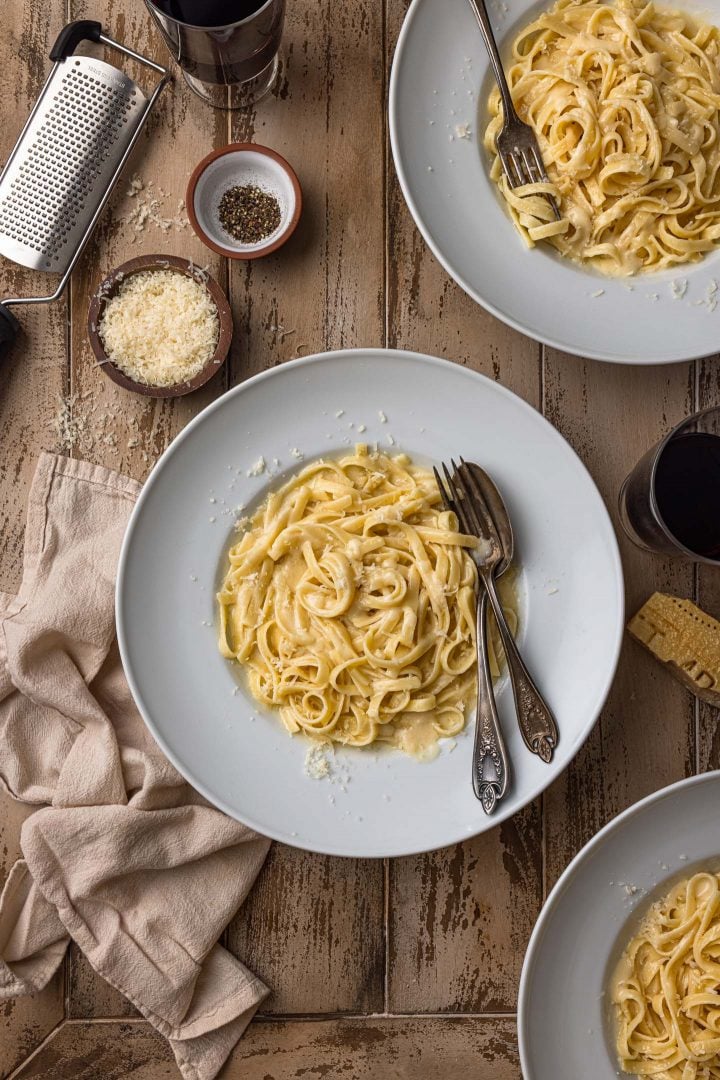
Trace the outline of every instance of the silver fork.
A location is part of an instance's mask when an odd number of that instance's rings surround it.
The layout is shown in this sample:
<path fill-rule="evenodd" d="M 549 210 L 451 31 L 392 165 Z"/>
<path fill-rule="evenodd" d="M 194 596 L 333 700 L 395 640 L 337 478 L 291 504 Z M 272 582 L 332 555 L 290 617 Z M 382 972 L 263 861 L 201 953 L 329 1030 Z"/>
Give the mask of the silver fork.
<path fill-rule="evenodd" d="M 472 528 L 472 533 L 484 541 L 487 551 L 484 558 L 476 558 L 476 564 L 489 598 L 500 634 L 511 680 L 518 724 L 527 748 L 547 763 L 551 761 L 558 739 L 558 729 L 553 715 L 529 673 L 507 624 L 495 583 L 495 572 L 503 557 L 502 546 L 491 514 L 475 479 L 465 462 L 459 467 L 451 460 L 453 475 L 442 465 L 454 503 L 465 508 L 466 517 Z"/>
<path fill-rule="evenodd" d="M 479 575 L 476 610 L 477 674 L 477 687 L 476 718 L 472 767 L 473 790 L 487 814 L 491 814 L 497 803 L 506 793 L 510 776 L 509 760 L 500 728 L 489 665 L 486 615 L 488 594 Z M 435 467 L 435 478 L 445 507 L 454 513 L 462 530 L 469 535 L 475 535 L 464 509 L 450 496 Z"/>
<path fill-rule="evenodd" d="M 521 120 L 514 105 L 484 0 L 468 0 L 477 19 L 501 95 L 503 106 L 503 125 L 496 138 L 496 147 L 505 176 L 511 188 L 539 182 L 549 182 L 536 136 L 532 128 Z M 562 217 L 554 197 L 547 195 L 548 199 L 557 221 Z"/>

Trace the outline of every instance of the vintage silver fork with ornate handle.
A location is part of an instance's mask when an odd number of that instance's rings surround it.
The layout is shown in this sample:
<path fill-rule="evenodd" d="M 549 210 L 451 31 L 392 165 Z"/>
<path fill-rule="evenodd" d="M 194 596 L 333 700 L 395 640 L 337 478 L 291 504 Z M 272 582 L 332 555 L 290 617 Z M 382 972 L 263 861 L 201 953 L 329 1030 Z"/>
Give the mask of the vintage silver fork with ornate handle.
<path fill-rule="evenodd" d="M 532 128 L 521 120 L 514 105 L 484 0 L 468 0 L 479 25 L 501 95 L 503 107 L 503 124 L 496 138 L 496 147 L 505 176 L 511 188 L 533 183 L 548 182 L 548 177 L 545 169 L 536 135 Z M 548 195 L 548 199 L 556 219 L 560 220 L 561 215 L 555 199 Z"/>
<path fill-rule="evenodd" d="M 497 803 L 507 792 L 510 774 L 509 761 L 499 724 L 489 663 L 487 632 L 487 590 L 479 579 L 476 609 L 477 678 L 476 718 L 472 767 L 473 790 L 487 814 L 491 814 Z M 464 509 L 449 494 L 436 468 L 435 477 L 445 506 L 455 514 L 461 529 L 469 535 L 475 535 Z"/>
<path fill-rule="evenodd" d="M 453 503 L 464 511 L 466 521 L 470 524 L 472 533 L 482 540 L 485 550 L 476 554 L 475 561 L 495 616 L 508 666 L 519 727 L 526 746 L 546 763 L 550 762 L 558 740 L 558 729 L 552 713 L 533 680 L 521 656 L 506 621 L 495 583 L 496 572 L 504 557 L 502 546 L 493 518 L 471 468 L 463 461 L 459 467 L 451 459 L 452 475 L 444 464 L 443 469 Z"/>

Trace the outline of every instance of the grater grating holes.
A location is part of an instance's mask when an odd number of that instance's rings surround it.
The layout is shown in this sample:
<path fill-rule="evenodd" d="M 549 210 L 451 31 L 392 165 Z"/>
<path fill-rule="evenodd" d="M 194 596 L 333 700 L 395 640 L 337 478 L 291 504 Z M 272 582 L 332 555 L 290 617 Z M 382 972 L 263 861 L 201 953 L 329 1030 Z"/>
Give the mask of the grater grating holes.
<path fill-rule="evenodd" d="M 128 115 L 136 100 L 134 89 L 128 91 L 108 84 L 73 65 L 63 76 L 58 92 L 5 198 L 0 205 L 0 231 L 45 256 L 48 267 L 59 260 L 59 253 L 84 210 L 85 203 L 128 120 Z"/>

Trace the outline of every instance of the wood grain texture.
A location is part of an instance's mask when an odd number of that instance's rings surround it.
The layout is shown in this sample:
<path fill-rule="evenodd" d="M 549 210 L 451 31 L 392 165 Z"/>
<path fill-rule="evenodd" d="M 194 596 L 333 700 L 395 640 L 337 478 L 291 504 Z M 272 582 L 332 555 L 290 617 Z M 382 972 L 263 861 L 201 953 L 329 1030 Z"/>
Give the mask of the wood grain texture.
<path fill-rule="evenodd" d="M 505 1012 L 515 1009 L 517 982 L 525 946 L 542 901 L 542 824 L 539 802 L 505 825 L 458 847 L 393 863 L 389 875 L 388 1009 L 402 1013 L 448 1010 Z M 535 342 L 509 328 L 479 307 L 452 281 L 427 248 L 406 207 L 392 165 L 388 161 L 387 304 L 388 345 L 413 349 L 453 359 L 508 386 L 535 407 L 540 405 L 540 348 Z M 408 4 L 405 0 L 387 0 L 387 67 Z"/>
<path fill-rule="evenodd" d="M 191 417 L 225 389 L 227 375 L 225 368 L 201 390 L 184 398 L 158 401 L 118 389 L 100 370 L 88 345 L 86 324 L 89 296 L 106 274 L 121 263 L 144 253 L 179 254 L 210 270 L 224 289 L 227 285 L 224 260 L 210 252 L 192 232 L 183 209 L 186 184 L 194 165 L 207 153 L 226 142 L 227 116 L 204 106 L 177 77 L 163 93 L 71 282 L 71 366 L 70 405 L 77 437 L 69 449 L 72 454 L 143 479 L 166 446 Z M 99 18 L 110 35 L 162 63 L 169 63 L 167 52 L 143 5 L 132 0 L 70 0 L 72 18 Z M 128 62 L 110 49 L 105 58 L 129 73 L 147 90 L 157 78 L 149 69 Z M 133 216 L 140 201 L 152 210 L 142 230 Z M 129 180 L 137 175 L 145 186 L 136 196 L 129 196 Z"/>
<path fill-rule="evenodd" d="M 455 360 L 502 383 L 538 408 L 540 400 L 540 346 L 529 338 L 506 326 L 472 301 L 448 275 L 428 249 L 406 206 L 395 171 L 388 141 L 387 152 L 387 309 L 388 346 L 411 349 Z M 410 0 L 386 0 L 386 65 L 389 72 L 396 41 Z"/>
<path fill-rule="evenodd" d="M 38 994 L 27 997 L 0 1001 L 0 1077 L 8 1076 L 62 1020 L 64 1011 L 63 990 L 64 981 L 62 968 L 45 988 Z M 2 792 L 0 796 L 0 892 L 3 887 L 12 866 L 21 855 L 19 840 L 22 823 L 36 808 L 23 805 Z"/>
<path fill-rule="evenodd" d="M 79 948 L 72 942 L 68 954 L 66 988 L 66 1018 L 74 1019 L 136 1018 L 140 1016 L 139 1011 L 129 1002 L 127 998 L 96 973 Z"/>
<path fill-rule="evenodd" d="M 382 862 L 334 859 L 301 851 L 275 843 L 250 896 L 229 929 L 227 946 L 273 990 L 272 997 L 261 1006 L 264 1014 L 369 1013 L 383 1010 L 384 942 L 382 910 L 383 872 Z"/>
<path fill-rule="evenodd" d="M 456 846 L 426 855 L 396 860 L 391 864 L 389 883 L 389 1011 L 395 1013 L 447 1012 L 514 1012 L 520 969 L 528 939 L 542 902 L 542 825 L 539 801 L 488 833 Z"/>
<path fill-rule="evenodd" d="M 231 267 L 232 299 L 239 316 L 233 359 L 233 382 L 295 356 L 329 349 L 383 344 L 384 191 L 384 99 L 382 6 L 373 0 L 355 0 L 340 5 L 331 0 L 317 0 L 313 3 L 289 3 L 281 53 L 282 65 L 276 87 L 251 114 L 233 114 L 233 140 L 264 143 L 282 154 L 296 170 L 303 192 L 303 214 L 294 236 L 274 255 L 248 263 L 234 261 Z"/>
<path fill-rule="evenodd" d="M 13 1075 L 12 1080 L 117 1080 L 181 1080 L 181 1075 L 168 1044 L 147 1022 L 79 1022 L 67 1021 L 61 1025 L 50 1040 Z"/>
<path fill-rule="evenodd" d="M 637 799 L 695 770 L 694 708 L 686 692 L 640 647 L 626 637 L 619 668 L 601 720 L 576 759 L 545 796 L 548 888 L 571 858 L 612 817 Z M 617 497 L 623 480 L 643 453 L 693 406 L 693 370 L 688 364 L 657 368 L 632 368 L 587 361 L 548 350 L 545 367 L 545 414 L 574 447 L 596 480 L 617 528 L 624 568 L 628 617 L 657 589 L 689 596 L 694 592 L 692 567 L 643 553 L 628 541 L 617 522 Z"/>
<path fill-rule="evenodd" d="M 67 378 L 66 304 L 64 299 L 51 305 L 25 305 L 11 309 L 23 327 L 15 344 L 0 361 L 0 424 L 3 451 L 0 460 L 0 588 L 14 592 L 20 584 L 26 498 L 39 450 L 57 447 L 53 423 Z M 14 4 L 3 20 L 3 31 L 0 37 L 0 69 L 2 73 L 2 123 L 0 127 L 0 161 L 6 159 L 42 87 L 51 65 L 47 55 L 63 21 L 62 5 L 54 3 L 49 10 L 41 0 Z M 32 272 L 3 259 L 0 266 L 0 297 L 43 295 L 55 289 L 56 276 Z"/>
<path fill-rule="evenodd" d="M 254 1021 L 220 1073 L 220 1080 L 299 1080 L 311 1077 L 342 1080 L 439 1080 L 461 1076 L 470 1080 L 520 1080 L 513 1021 L 487 1018 L 375 1018 L 313 1021 Z M 42 1049 L 12 1080 L 173 1080 L 180 1075 L 166 1042 L 146 1023 L 66 1022 Z"/>
<path fill-rule="evenodd" d="M 280 75 L 275 89 L 249 114 L 233 113 L 233 140 L 264 143 L 284 155 L 297 172 L 303 191 L 303 213 L 296 234 L 276 254 L 250 263 L 232 262 L 230 270 L 232 305 L 238 317 L 232 364 L 232 383 L 299 355 L 330 349 L 383 343 L 383 269 L 384 265 L 383 148 L 384 133 L 382 7 L 371 0 L 358 0 L 342 5 L 325 1 L 288 5 Z M 383 1005 L 383 878 L 381 865 L 309 855 L 276 844 L 249 902 L 229 929 L 230 948 L 265 979 L 275 993 L 265 1008 L 270 1012 L 313 1013 L 380 1010 Z"/>
<path fill-rule="evenodd" d="M 226 141 L 227 123 L 225 115 L 204 107 L 187 89 L 179 77 L 165 90 L 72 279 L 70 340 L 72 361 L 67 405 L 73 437 L 65 449 L 69 453 L 143 479 L 164 449 L 188 420 L 226 388 L 227 370 L 223 370 L 204 389 L 186 398 L 157 401 L 120 390 L 108 379 L 96 363 L 88 343 L 86 325 L 89 297 L 102 278 L 114 267 L 143 253 L 178 254 L 208 268 L 223 288 L 227 288 L 226 262 L 206 249 L 192 231 L 181 205 L 190 171 L 201 157 Z M 109 34 L 161 63 L 168 63 L 167 53 L 143 5 L 132 0 L 71 0 L 71 17 L 100 19 Z M 76 948 L 71 949 L 68 982 L 68 1017 L 120 1017 L 138 1015 L 125 998 L 95 973 Z M 128 64 L 121 55 L 108 49 L 106 59 L 131 74 L 146 89 L 153 85 L 156 75 L 140 65 Z M 152 211 L 143 229 L 137 229 L 135 213 L 140 202 Z M 137 175 L 145 186 L 136 196 L 129 195 L 129 180 Z"/>
<path fill-rule="evenodd" d="M 52 423 L 67 377 L 66 308 L 64 300 L 53 305 L 25 306 L 13 309 L 23 328 L 13 348 L 0 361 L 0 424 L 2 452 L 0 464 L 0 590 L 17 591 L 21 577 L 26 498 L 39 450 L 57 445 Z M 51 67 L 47 55 L 64 19 L 60 4 L 49 9 L 39 0 L 26 3 L 17 4 L 5 15 L 0 40 L 0 69 L 2 73 L 2 123 L 0 127 L 0 160 L 6 159 Z M 0 1077 L 8 1074 L 43 1040 L 63 1016 L 63 974 L 62 969 L 41 993 L 28 998 L 0 1002 Z M 34 808 L 25 807 L 0 792 L 0 880 L 3 884 L 18 855 L 21 824 Z M 0 297 L 45 294 L 54 278 L 20 268 L 4 259 L 0 268 Z"/>
<path fill-rule="evenodd" d="M 695 704 L 698 725 L 697 768 L 700 772 L 720 768 L 720 710 L 698 700 Z M 695 408 L 702 409 L 720 405 L 720 374 L 717 355 L 697 363 L 698 372 Z M 720 575 L 715 567 L 697 566 L 697 602 L 701 608 L 720 619 Z"/>

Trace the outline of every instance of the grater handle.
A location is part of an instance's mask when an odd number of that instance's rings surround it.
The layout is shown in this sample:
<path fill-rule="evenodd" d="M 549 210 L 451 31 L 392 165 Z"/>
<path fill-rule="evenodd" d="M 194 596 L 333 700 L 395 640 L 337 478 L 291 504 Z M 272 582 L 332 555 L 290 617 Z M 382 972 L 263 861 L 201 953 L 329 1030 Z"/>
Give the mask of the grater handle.
<path fill-rule="evenodd" d="M 58 62 L 73 54 L 79 43 L 85 40 L 92 41 L 96 43 L 100 42 L 103 28 L 99 22 L 90 20 L 77 20 L 64 26 L 57 38 L 49 55 L 51 60 Z"/>
<path fill-rule="evenodd" d="M 20 323 L 5 305 L 0 302 L 0 360 L 4 359 L 6 353 L 13 342 L 20 328 Z"/>

